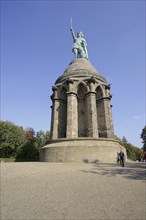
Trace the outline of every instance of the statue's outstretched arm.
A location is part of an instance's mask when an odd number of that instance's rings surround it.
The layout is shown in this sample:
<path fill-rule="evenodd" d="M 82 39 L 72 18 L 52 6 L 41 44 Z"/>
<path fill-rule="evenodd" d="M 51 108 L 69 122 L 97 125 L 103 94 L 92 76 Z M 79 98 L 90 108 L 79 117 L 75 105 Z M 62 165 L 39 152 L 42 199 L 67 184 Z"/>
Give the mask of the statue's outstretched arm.
<path fill-rule="evenodd" d="M 72 17 L 71 19 L 70 30 L 72 34 L 73 39 L 75 42 L 76 38 L 72 25 Z"/>
<path fill-rule="evenodd" d="M 74 42 L 76 39 L 76 37 L 74 32 L 72 28 L 70 29 L 71 31 Z"/>

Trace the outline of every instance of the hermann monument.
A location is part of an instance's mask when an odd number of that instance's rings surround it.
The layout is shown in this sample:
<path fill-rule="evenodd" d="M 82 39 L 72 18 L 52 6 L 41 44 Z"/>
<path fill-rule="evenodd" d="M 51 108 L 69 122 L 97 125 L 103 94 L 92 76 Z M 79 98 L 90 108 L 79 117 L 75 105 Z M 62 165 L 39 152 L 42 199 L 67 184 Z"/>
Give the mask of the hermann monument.
<path fill-rule="evenodd" d="M 54 86 L 52 87 L 53 93 L 51 97 L 52 101 L 52 109 L 51 122 L 50 139 L 49 143 L 41 149 L 40 156 L 40 161 L 51 162 L 91 162 L 116 163 L 117 152 L 121 150 L 126 154 L 126 150 L 119 143 L 114 137 L 113 123 L 112 118 L 112 105 L 110 104 L 111 98 L 110 89 L 110 85 L 103 76 L 99 74 L 95 68 L 90 62 L 88 58 L 87 45 L 86 41 L 82 32 L 77 33 L 77 37 L 75 34 L 72 27 L 72 21 L 70 29 L 73 39 L 73 46 L 72 50 L 74 54 L 75 58 L 69 65 L 62 75 L 57 79 Z"/>

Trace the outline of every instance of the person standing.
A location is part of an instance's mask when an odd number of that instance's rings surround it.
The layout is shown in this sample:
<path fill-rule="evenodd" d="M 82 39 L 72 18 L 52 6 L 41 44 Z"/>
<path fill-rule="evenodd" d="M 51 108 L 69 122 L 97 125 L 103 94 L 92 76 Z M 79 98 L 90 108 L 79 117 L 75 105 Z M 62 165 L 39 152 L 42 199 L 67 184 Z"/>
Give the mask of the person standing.
<path fill-rule="evenodd" d="M 125 161 L 125 156 L 124 151 L 123 153 L 121 149 L 119 155 L 122 167 L 123 167 L 125 166 L 124 161 L 125 163 L 124 159 Z"/>

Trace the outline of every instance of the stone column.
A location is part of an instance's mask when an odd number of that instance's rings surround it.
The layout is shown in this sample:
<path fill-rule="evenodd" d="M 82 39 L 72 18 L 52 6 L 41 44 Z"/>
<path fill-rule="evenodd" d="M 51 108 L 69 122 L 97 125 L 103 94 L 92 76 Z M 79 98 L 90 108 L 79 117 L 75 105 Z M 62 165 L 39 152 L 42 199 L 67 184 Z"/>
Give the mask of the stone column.
<path fill-rule="evenodd" d="M 112 97 L 112 95 L 110 93 L 110 84 L 109 84 L 105 86 L 105 94 L 103 98 L 102 99 L 104 110 L 105 126 L 105 132 L 104 132 L 105 134 L 104 135 L 108 138 L 114 138 L 113 122 L 112 119 L 112 108 L 111 110 L 112 104 L 111 106 L 110 101 Z"/>
<path fill-rule="evenodd" d="M 73 80 L 69 79 L 67 80 L 69 91 L 67 93 L 67 126 L 66 137 L 69 138 L 77 138 L 78 136 L 78 125 L 77 108 L 77 97 L 76 93 L 73 92 L 72 89 Z"/>
<path fill-rule="evenodd" d="M 106 137 L 109 138 L 114 138 L 114 132 L 113 128 L 112 115 L 111 108 L 112 106 L 110 104 L 110 97 L 104 97 L 103 100 L 105 115 L 105 119 L 106 133 Z"/>
<path fill-rule="evenodd" d="M 58 137 L 58 119 L 59 111 L 58 111 L 60 103 L 59 99 L 57 97 L 57 88 L 55 87 L 53 87 L 53 94 L 51 98 L 53 103 L 52 110 L 51 122 L 51 126 L 50 139 L 57 139 Z"/>
<path fill-rule="evenodd" d="M 53 106 L 54 105 L 50 106 L 51 110 L 51 122 L 50 131 L 50 135 L 49 139 L 52 139 L 53 133 Z M 51 97 L 52 97 L 52 96 L 51 95 Z"/>
<path fill-rule="evenodd" d="M 98 135 L 98 131 L 97 118 L 96 101 L 96 93 L 94 87 L 95 80 L 93 77 L 87 82 L 89 82 L 89 86 L 90 90 L 86 95 L 86 99 L 87 115 L 87 130 L 88 128 L 87 136 L 90 137 L 96 137 L 97 139 Z"/>

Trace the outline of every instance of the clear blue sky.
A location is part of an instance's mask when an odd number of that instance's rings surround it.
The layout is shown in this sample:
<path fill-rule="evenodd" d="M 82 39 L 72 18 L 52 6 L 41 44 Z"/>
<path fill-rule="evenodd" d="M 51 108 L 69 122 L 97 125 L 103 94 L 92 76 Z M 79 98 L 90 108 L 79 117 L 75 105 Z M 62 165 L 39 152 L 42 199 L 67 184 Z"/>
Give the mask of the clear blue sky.
<path fill-rule="evenodd" d="M 138 147 L 142 147 L 140 135 L 145 123 L 145 38 L 145 1 L 84 1 L 8 1 L 1 1 L 1 120 L 8 120 L 24 127 L 24 128 L 31 127 L 37 131 L 41 130 L 45 131 L 50 129 L 51 111 L 50 107 L 52 104 L 50 98 L 55 80 L 62 74 L 69 64 L 74 58 L 72 51 L 72 39 L 70 31 L 70 17 L 73 17 L 73 27 L 76 32 L 82 30 L 88 45 L 89 60 L 111 85 L 113 112 L 113 118 L 115 134 L 121 138 L 125 136 L 129 142 Z"/>

